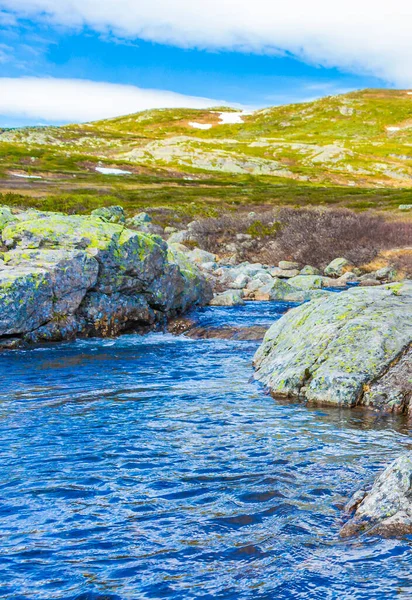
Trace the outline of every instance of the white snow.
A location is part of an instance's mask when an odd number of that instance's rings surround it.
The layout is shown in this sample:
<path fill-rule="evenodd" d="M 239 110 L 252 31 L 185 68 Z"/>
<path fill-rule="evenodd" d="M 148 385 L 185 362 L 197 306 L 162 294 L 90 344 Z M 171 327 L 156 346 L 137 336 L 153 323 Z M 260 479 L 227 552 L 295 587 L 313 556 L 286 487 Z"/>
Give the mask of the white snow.
<path fill-rule="evenodd" d="M 245 114 L 242 112 L 220 112 L 219 115 L 220 124 L 240 124 L 244 122 L 242 116 Z"/>
<path fill-rule="evenodd" d="M 95 167 L 97 168 L 94 169 L 98 172 L 102 174 L 109 175 L 125 175 L 132 174 L 132 172 L 125 170 L 114 168 Z"/>
<path fill-rule="evenodd" d="M 21 178 L 34 179 L 42 179 L 42 177 L 40 176 L 31 175 L 23 174 L 11 173 L 12 176 Z"/>
<path fill-rule="evenodd" d="M 402 128 L 398 127 L 392 127 L 388 126 L 390 127 L 386 127 L 386 130 L 389 132 L 395 132 L 400 130 Z"/>
<path fill-rule="evenodd" d="M 189 122 L 188 124 L 192 127 L 198 129 L 207 130 L 212 128 L 212 124 L 205 124 L 194 122 Z"/>

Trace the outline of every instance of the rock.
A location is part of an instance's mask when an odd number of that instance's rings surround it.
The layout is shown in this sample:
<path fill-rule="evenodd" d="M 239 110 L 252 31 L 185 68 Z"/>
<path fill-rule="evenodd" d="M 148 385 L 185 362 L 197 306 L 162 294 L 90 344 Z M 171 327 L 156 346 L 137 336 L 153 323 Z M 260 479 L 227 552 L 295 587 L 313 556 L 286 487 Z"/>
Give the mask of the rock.
<path fill-rule="evenodd" d="M 335 258 L 324 270 L 324 274 L 328 276 L 337 277 L 342 276 L 346 271 L 351 271 L 355 267 L 349 261 L 344 258 Z"/>
<path fill-rule="evenodd" d="M 215 263 L 218 257 L 214 254 L 200 249 L 201 248 L 196 248 L 188 253 L 188 257 L 194 262 L 198 264 L 206 263 L 211 262 Z"/>
<path fill-rule="evenodd" d="M 376 288 L 354 288 L 339 294 L 332 293 L 291 310 L 270 328 L 255 356 L 256 378 L 267 386 L 274 395 L 303 399 L 309 402 L 350 407 L 365 402 L 364 395 L 371 383 L 379 381 L 399 358 L 412 341 L 412 321 L 410 317 L 412 305 L 412 281 L 396 284 L 390 284 Z"/>
<path fill-rule="evenodd" d="M 160 236 L 164 234 L 164 231 L 162 227 L 158 225 L 151 223 L 147 223 L 143 222 L 139 224 L 133 226 L 134 229 L 146 234 L 153 235 L 158 235 Z"/>
<path fill-rule="evenodd" d="M 348 537 L 363 532 L 369 535 L 378 535 L 386 537 L 402 536 L 412 533 L 412 451 L 402 455 L 392 462 L 376 479 L 371 490 L 367 493 L 358 493 L 351 503 L 349 509 L 356 509 L 353 517 L 341 530 L 341 537 Z"/>
<path fill-rule="evenodd" d="M 348 283 L 356 282 L 360 280 L 358 278 L 352 271 L 348 271 L 343 274 L 343 275 L 339 277 L 335 280 L 333 285 L 340 287 L 340 286 L 344 287 L 348 285 Z"/>
<path fill-rule="evenodd" d="M 215 262 L 206 262 L 199 265 L 202 271 L 210 271 L 208 272 L 214 271 L 217 267 L 217 263 Z"/>
<path fill-rule="evenodd" d="M 307 275 L 308 276 L 302 275 L 298 275 L 288 280 L 288 284 L 296 288 L 301 289 L 307 290 L 316 289 L 321 289 L 324 285 L 324 278 L 321 276 L 311 275 L 313 276 Z"/>
<path fill-rule="evenodd" d="M 406 413 L 412 414 L 411 398 L 412 400 L 412 349 L 410 346 L 403 355 L 398 357 L 398 360 L 391 364 L 390 368 L 381 378 L 364 387 L 363 405 L 387 412 Z"/>
<path fill-rule="evenodd" d="M 122 224 L 126 222 L 125 214 L 123 208 L 120 206 L 111 206 L 109 207 L 103 207 L 92 211 L 91 215 L 99 218 L 106 222 L 113 223 L 122 223 Z"/>
<path fill-rule="evenodd" d="M 307 265 L 300 271 L 300 275 L 321 275 L 321 271 L 318 269 L 309 265 Z"/>
<path fill-rule="evenodd" d="M 168 226 L 167 225 L 164 229 L 164 233 L 168 235 L 169 236 L 174 233 L 178 232 L 178 229 L 174 227 Z"/>
<path fill-rule="evenodd" d="M 150 327 L 156 322 L 181 313 L 193 306 L 207 304 L 212 296 L 211 286 L 194 263 L 176 249 L 170 248 L 159 236 L 151 236 L 129 229 L 118 223 L 112 223 L 99 216 L 70 216 L 59 214 L 40 215 L 35 210 L 30 216 L 26 213 L 23 219 L 8 221 L 2 233 L 3 244 L 8 247 L 0 266 L 0 336 L 18 335 L 27 342 L 68 339 L 80 333 L 84 335 L 114 335 L 133 326 Z"/>
<path fill-rule="evenodd" d="M 11 211 L 7 206 L 0 206 L 0 233 L 4 228 L 7 224 L 15 220 L 16 220 L 16 218 Z"/>
<path fill-rule="evenodd" d="M 381 282 L 375 279 L 367 278 L 365 279 L 361 279 L 360 283 L 358 284 L 362 287 L 367 287 L 380 286 L 381 284 Z"/>
<path fill-rule="evenodd" d="M 279 268 L 277 269 L 273 269 L 271 273 L 272 276 L 275 277 L 287 279 L 293 278 L 299 276 L 300 271 L 298 269 L 284 270 Z"/>
<path fill-rule="evenodd" d="M 217 295 L 210 301 L 210 305 L 215 306 L 235 306 L 244 304 L 243 295 L 241 291 L 234 290 L 230 290 Z"/>
<path fill-rule="evenodd" d="M 293 270 L 299 270 L 299 264 L 295 262 L 289 261 L 280 261 L 278 264 L 279 268 L 282 270 L 288 270 L 286 271 Z"/>
<path fill-rule="evenodd" d="M 185 336 L 195 339 L 230 339 L 242 341 L 258 341 L 262 340 L 267 329 L 266 327 L 262 326 L 241 327 L 229 326 L 226 326 L 217 328 L 195 327 L 184 332 Z"/>
<path fill-rule="evenodd" d="M 249 282 L 250 282 L 250 278 L 247 275 L 240 273 L 236 278 L 229 286 L 233 289 L 245 289 Z"/>
<path fill-rule="evenodd" d="M 375 278 L 380 281 L 395 281 L 397 277 L 397 273 L 395 268 L 391 266 L 387 266 L 377 270 L 375 273 Z"/>
<path fill-rule="evenodd" d="M 179 243 L 184 244 L 193 241 L 193 238 L 190 232 L 186 230 L 182 230 L 172 234 L 167 240 L 169 244 Z"/>
<path fill-rule="evenodd" d="M 300 289 L 281 279 L 275 279 L 270 289 L 269 295 L 269 299 L 278 301 L 295 302 L 299 303 L 307 301 L 320 296 L 329 295 L 329 292 L 321 290 L 310 290 Z"/>
<path fill-rule="evenodd" d="M 134 227 L 138 227 L 143 224 L 148 224 L 152 222 L 152 218 L 148 213 L 144 212 L 140 212 L 129 219 L 127 220 L 127 224 L 130 226 Z"/>

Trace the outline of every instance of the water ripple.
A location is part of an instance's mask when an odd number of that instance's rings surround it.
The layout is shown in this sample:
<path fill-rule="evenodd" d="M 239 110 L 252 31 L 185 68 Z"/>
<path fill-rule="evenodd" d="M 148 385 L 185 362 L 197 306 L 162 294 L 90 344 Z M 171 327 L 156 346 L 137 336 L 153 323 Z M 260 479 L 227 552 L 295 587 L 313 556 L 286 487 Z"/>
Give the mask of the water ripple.
<path fill-rule="evenodd" d="M 373 538 L 340 541 L 341 507 L 352 491 L 372 477 L 386 462 L 410 445 L 407 426 L 399 418 L 389 417 L 378 421 L 375 414 L 357 410 L 349 411 L 310 409 L 295 403 L 275 402 L 250 380 L 255 343 L 224 340 L 194 340 L 153 333 L 145 338 L 130 334 L 115 340 L 85 340 L 1 354 L 2 388 L 0 392 L 0 538 L 0 596 L 7 599 L 117 600 L 160 598 L 243 599 L 380 599 L 412 597 L 412 565 L 411 540 L 382 540 Z M 288 308 L 284 303 L 255 303 L 232 309 L 210 308 L 198 315 L 202 326 L 269 324 Z"/>

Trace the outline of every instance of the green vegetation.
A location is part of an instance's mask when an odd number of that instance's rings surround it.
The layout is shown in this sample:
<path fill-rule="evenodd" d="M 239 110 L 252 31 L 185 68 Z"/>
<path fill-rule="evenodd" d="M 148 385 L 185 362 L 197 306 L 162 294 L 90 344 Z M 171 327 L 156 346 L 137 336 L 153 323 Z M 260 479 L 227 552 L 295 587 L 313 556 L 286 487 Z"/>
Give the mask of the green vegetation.
<path fill-rule="evenodd" d="M 221 114 L 233 110 L 222 107 L 208 110 L 182 109 L 153 110 L 118 118 L 81 125 L 30 128 L 0 131 L 0 185 L 1 201 L 11 205 L 81 213 L 112 204 L 122 204 L 128 213 L 150 209 L 159 222 L 166 223 L 198 216 L 216 216 L 222 212 L 252 207 L 335 205 L 361 210 L 373 208 L 380 210 L 397 210 L 398 205 L 412 203 L 412 95 L 400 90 L 367 90 L 324 99 L 315 102 L 276 107 L 240 115 L 243 122 L 223 125 Z M 129 170 L 131 175 L 106 175 L 95 172 L 98 166 Z M 209 129 L 197 129 L 193 124 L 210 125 Z"/>

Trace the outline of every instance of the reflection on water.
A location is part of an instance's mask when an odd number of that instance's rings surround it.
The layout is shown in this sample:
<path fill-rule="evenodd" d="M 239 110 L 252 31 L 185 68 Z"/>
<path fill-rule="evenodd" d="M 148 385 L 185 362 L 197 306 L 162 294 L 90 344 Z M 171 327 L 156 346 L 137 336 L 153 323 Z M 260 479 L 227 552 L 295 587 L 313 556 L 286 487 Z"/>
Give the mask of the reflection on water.
<path fill-rule="evenodd" d="M 275 401 L 251 380 L 251 360 L 257 343 L 228 340 L 195 340 L 154 333 L 144 338 L 131 334 L 115 340 L 89 340 L 0 354 L 2 381 L 0 393 L 0 495 L 0 596 L 9 599 L 142 598 L 383 599 L 412 597 L 412 557 L 410 540 L 382 540 L 373 538 L 340 541 L 341 506 L 354 489 L 372 479 L 377 470 L 409 445 L 408 424 L 399 418 L 378 419 L 373 411 L 308 408 L 296 403 Z M 209 308 L 200 315 L 201 326 L 270 324 L 287 306 L 270 303 L 255 303 L 234 309 Z"/>

